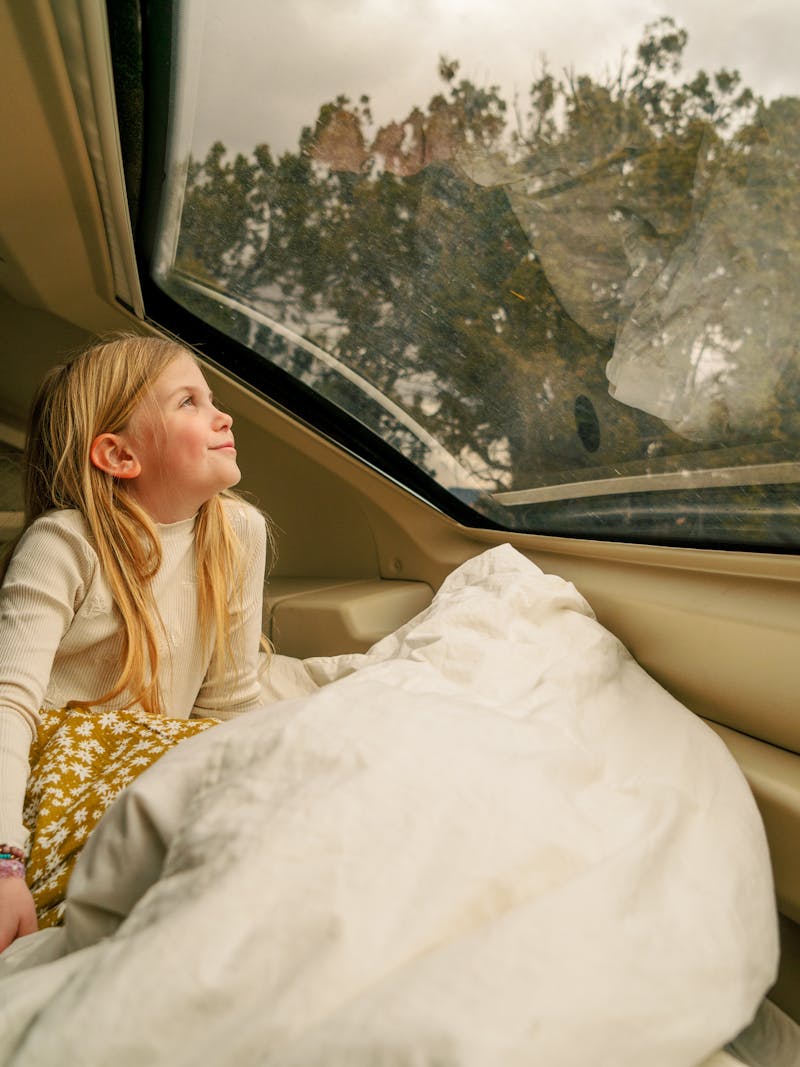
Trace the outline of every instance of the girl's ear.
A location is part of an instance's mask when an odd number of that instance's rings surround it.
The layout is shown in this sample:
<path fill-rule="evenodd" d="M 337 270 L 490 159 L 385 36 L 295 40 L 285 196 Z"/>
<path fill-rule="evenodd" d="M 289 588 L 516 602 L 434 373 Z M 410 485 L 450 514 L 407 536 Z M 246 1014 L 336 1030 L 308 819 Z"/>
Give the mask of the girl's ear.
<path fill-rule="evenodd" d="M 94 439 L 90 448 L 90 460 L 95 467 L 116 478 L 129 479 L 137 477 L 141 471 L 141 464 L 120 435 L 109 433 L 103 433 Z"/>

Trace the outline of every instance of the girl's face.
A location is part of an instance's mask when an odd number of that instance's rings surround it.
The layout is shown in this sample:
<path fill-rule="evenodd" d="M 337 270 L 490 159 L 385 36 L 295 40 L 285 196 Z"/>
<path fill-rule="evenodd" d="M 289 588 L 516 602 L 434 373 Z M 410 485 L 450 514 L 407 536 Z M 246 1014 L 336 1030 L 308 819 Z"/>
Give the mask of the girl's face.
<path fill-rule="evenodd" d="M 217 493 L 238 483 L 241 476 L 236 460 L 231 417 L 215 408 L 212 395 L 200 369 L 188 354 L 182 353 L 175 358 L 157 378 L 150 393 L 140 401 L 124 431 L 119 436 L 135 461 L 135 474 L 126 475 L 131 493 L 155 522 L 169 523 L 192 517 L 204 503 Z"/>

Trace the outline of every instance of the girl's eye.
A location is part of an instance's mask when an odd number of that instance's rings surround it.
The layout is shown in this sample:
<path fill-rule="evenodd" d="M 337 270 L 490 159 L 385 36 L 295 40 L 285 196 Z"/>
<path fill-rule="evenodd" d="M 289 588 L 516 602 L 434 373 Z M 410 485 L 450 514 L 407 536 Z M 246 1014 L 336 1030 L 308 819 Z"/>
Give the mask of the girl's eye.
<path fill-rule="evenodd" d="M 181 402 L 181 406 L 190 406 L 194 404 L 194 399 L 192 395 L 187 395 Z"/>

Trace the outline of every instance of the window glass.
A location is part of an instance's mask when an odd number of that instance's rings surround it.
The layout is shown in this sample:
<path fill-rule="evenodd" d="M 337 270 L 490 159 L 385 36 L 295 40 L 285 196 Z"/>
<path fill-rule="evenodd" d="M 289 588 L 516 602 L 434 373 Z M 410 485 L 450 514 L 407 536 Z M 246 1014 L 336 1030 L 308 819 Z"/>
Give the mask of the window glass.
<path fill-rule="evenodd" d="M 475 510 L 512 529 L 703 543 L 788 546 L 800 544 L 800 340 L 800 100 L 794 43 L 800 35 L 800 7 L 795 3 L 679 3 L 654 23 L 648 0 L 558 5 L 429 0 L 386 5 L 375 0 L 298 0 L 285 6 L 238 0 L 224 4 L 179 4 L 168 185 L 161 218 L 155 281 L 176 300 L 344 408 Z"/>

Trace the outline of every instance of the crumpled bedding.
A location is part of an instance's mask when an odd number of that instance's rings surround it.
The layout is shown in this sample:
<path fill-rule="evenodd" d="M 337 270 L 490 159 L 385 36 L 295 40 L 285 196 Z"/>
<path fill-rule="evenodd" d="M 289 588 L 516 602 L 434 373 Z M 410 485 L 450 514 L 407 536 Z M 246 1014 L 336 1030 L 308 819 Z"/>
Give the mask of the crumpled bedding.
<path fill-rule="evenodd" d="M 721 741 L 641 670 L 569 583 L 543 573 L 509 546 L 497 547 L 463 565 L 448 578 L 428 609 L 363 655 L 305 662 L 301 697 L 280 701 L 183 743 L 123 792 L 94 833 L 71 880 L 65 928 L 20 940 L 0 960 L 0 1064 L 252 1064 L 297 1067 L 546 1065 L 550 1067 L 693 1067 L 747 1025 L 776 972 L 778 934 L 764 831 L 748 787 Z"/>

